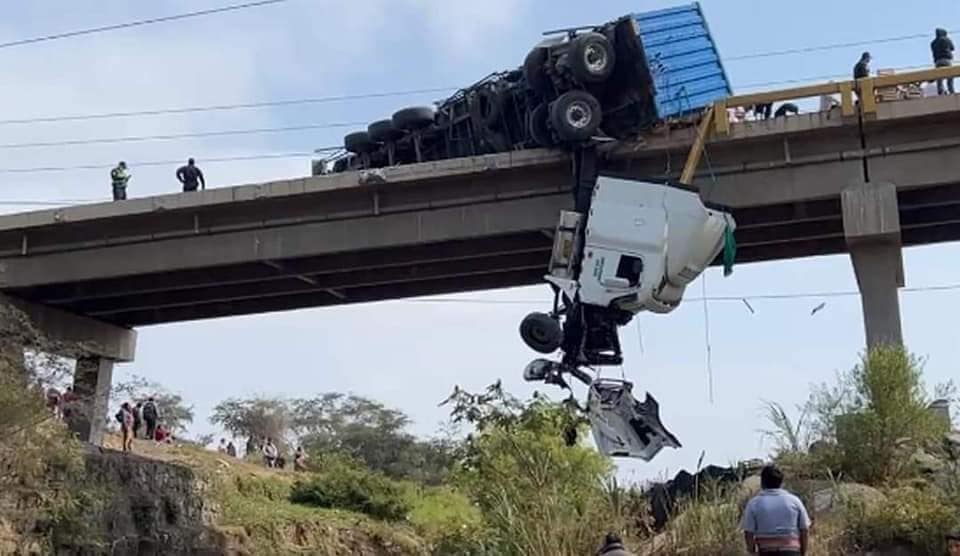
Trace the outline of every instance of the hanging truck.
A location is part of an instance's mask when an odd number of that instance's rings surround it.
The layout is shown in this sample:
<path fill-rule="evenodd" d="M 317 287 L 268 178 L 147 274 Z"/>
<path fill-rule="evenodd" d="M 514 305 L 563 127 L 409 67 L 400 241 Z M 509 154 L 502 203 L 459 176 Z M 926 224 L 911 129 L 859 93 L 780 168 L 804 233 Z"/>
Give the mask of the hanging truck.
<path fill-rule="evenodd" d="M 668 314 L 680 304 L 686 287 L 724 251 L 726 260 L 732 255 L 734 222 L 728 211 L 706 206 L 689 186 L 712 110 L 708 106 L 732 92 L 700 5 L 694 4 L 625 16 L 606 24 L 555 31 L 530 51 L 520 69 L 493 74 L 432 107 L 409 107 L 344 138 L 344 153 L 315 164 L 314 173 L 340 172 L 539 147 L 568 149 L 573 161 L 574 210 L 561 212 L 545 280 L 555 293 L 552 311 L 527 315 L 519 327 L 525 344 L 541 354 L 560 353 L 558 360 L 536 359 L 525 368 L 523 378 L 569 388 L 568 374 L 587 385 L 587 413 L 598 448 L 607 455 L 651 459 L 663 448 L 681 446 L 660 420 L 658 403 L 648 393 L 642 403 L 634 398 L 630 381 L 595 378 L 588 370 L 623 364 L 618 330 L 641 311 Z M 598 142 L 638 138 L 655 126 L 685 124 L 702 119 L 700 134 L 679 184 L 626 180 L 604 176 L 596 151 Z"/>

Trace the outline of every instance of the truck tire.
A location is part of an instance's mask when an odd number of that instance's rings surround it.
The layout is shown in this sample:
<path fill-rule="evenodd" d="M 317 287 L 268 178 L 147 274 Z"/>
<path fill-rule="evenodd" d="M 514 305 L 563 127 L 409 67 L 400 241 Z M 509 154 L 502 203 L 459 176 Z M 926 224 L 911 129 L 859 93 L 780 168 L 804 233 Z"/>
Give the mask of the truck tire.
<path fill-rule="evenodd" d="M 549 58 L 549 53 L 548 49 L 541 47 L 536 47 L 530 51 L 525 59 L 523 66 L 523 74 L 530 89 L 538 93 L 543 94 L 549 92 L 549 86 L 550 82 L 545 70 L 545 65 Z"/>
<path fill-rule="evenodd" d="M 562 342 L 562 331 L 559 321 L 544 313 L 534 312 L 526 316 L 521 323 L 520 328 L 521 337 L 530 348 L 540 353 L 547 354 L 555 352 L 560 346 Z"/>
<path fill-rule="evenodd" d="M 546 148 L 553 146 L 555 142 L 549 127 L 549 107 L 545 102 L 535 107 L 528 115 L 527 126 L 528 135 L 538 146 Z"/>
<path fill-rule="evenodd" d="M 563 94 L 551 105 L 549 121 L 551 126 L 561 141 L 570 142 L 579 142 L 588 140 L 597 132 L 602 120 L 602 111 L 599 103 L 593 95 L 585 91 L 574 90 Z"/>
<path fill-rule="evenodd" d="M 365 131 L 361 131 L 348 134 L 344 138 L 344 146 L 347 151 L 357 154 L 366 154 L 371 152 L 377 148 L 377 144 L 371 140 L 369 134 Z"/>
<path fill-rule="evenodd" d="M 603 34 L 591 32 L 580 35 L 574 38 L 569 60 L 571 70 L 578 81 L 585 83 L 601 83 L 605 81 L 612 75 L 615 64 L 615 50 L 609 40 Z"/>
<path fill-rule="evenodd" d="M 393 126 L 398 130 L 409 131 L 419 130 L 428 127 L 434 123 L 435 111 L 433 107 L 410 107 L 398 111 L 393 114 L 392 119 Z"/>
<path fill-rule="evenodd" d="M 382 143 L 396 140 L 403 136 L 403 132 L 394 126 L 392 119 L 385 119 L 371 123 L 368 127 L 367 132 L 371 141 L 378 143 Z"/>

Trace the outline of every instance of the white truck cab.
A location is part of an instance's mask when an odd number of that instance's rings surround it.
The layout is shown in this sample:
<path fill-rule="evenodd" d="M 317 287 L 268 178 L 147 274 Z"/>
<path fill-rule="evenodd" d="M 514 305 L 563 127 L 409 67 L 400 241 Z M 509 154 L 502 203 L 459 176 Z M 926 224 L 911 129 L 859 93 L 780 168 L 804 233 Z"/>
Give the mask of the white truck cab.
<path fill-rule="evenodd" d="M 643 404 L 632 397 L 632 382 L 595 381 L 582 369 L 623 363 L 617 329 L 642 310 L 662 314 L 669 313 L 680 304 L 686 287 L 719 256 L 736 225 L 730 213 L 706 207 L 696 192 L 669 185 L 599 176 L 594 186 L 588 212 L 562 211 L 546 280 L 556 292 L 553 312 L 529 314 L 520 325 L 521 336 L 531 349 L 547 355 L 561 350 L 561 361 L 537 359 L 525 368 L 524 377 L 567 387 L 562 375 L 569 374 L 590 386 L 587 409 L 598 448 L 609 455 L 652 459 L 664 446 L 679 447 L 679 443 L 659 421 L 657 402 L 649 394 Z"/>

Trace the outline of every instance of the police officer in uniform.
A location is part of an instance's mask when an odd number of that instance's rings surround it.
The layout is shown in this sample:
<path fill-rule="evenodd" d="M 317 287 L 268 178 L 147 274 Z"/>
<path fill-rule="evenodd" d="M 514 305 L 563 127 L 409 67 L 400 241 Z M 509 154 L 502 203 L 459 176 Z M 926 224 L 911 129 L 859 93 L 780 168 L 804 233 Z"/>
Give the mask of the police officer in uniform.
<path fill-rule="evenodd" d="M 127 167 L 124 161 L 120 161 L 116 167 L 111 170 L 111 177 L 113 197 L 113 201 L 127 200 L 126 191 L 127 184 L 131 176 L 127 172 Z"/>

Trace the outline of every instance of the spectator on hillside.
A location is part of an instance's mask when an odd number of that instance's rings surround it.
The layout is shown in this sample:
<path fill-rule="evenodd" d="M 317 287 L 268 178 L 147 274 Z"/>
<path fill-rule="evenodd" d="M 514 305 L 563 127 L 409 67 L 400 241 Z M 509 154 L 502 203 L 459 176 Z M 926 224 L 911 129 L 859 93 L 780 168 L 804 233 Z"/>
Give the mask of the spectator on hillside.
<path fill-rule="evenodd" d="M 235 458 L 237 457 L 237 451 L 236 447 L 232 441 L 230 441 L 227 446 L 226 448 L 226 452 L 228 456 Z"/>
<path fill-rule="evenodd" d="M 598 555 L 603 556 L 633 556 L 630 552 L 626 550 L 621 537 L 617 533 L 610 532 L 606 534 L 603 547 L 598 551 Z"/>
<path fill-rule="evenodd" d="M 172 443 L 172 436 L 168 430 L 161 424 L 155 426 L 153 439 L 158 443 Z"/>
<path fill-rule="evenodd" d="M 952 41 L 948 36 L 947 30 L 940 28 L 935 31 L 936 37 L 931 44 L 931 48 L 934 61 L 936 67 L 951 67 L 954 56 L 954 45 Z M 950 94 L 955 94 L 954 81 L 954 77 L 947 79 L 947 89 Z M 938 95 L 945 95 L 944 80 L 940 78 L 937 82 Z"/>
<path fill-rule="evenodd" d="M 298 446 L 295 452 L 294 459 L 294 471 L 306 471 L 306 461 L 307 457 L 305 452 L 302 446 Z"/>
<path fill-rule="evenodd" d="M 133 433 L 133 425 L 134 421 L 132 408 L 128 402 L 124 402 L 115 417 L 120 424 L 122 440 L 122 451 L 126 453 L 132 451 Z"/>
<path fill-rule="evenodd" d="M 245 455 L 248 456 L 254 454 L 258 451 L 257 444 L 252 434 L 247 440 L 245 448 Z"/>
<path fill-rule="evenodd" d="M 799 556 L 807 554 L 811 521 L 801 499 L 781 488 L 785 476 L 776 466 L 768 465 L 761 472 L 761 492 L 749 501 L 744 511 L 741 523 L 747 549 L 750 554 L 760 553 Z"/>
<path fill-rule="evenodd" d="M 137 402 L 133 409 L 133 417 L 134 421 L 133 428 L 133 437 L 136 438 L 142 437 L 143 418 L 142 414 L 143 402 Z"/>
<path fill-rule="evenodd" d="M 222 438 L 221 437 L 218 447 L 218 452 L 221 453 L 225 453 L 227 452 L 227 448 L 226 439 Z"/>
<path fill-rule="evenodd" d="M 60 413 L 64 420 L 69 420 L 72 416 L 73 403 L 76 399 L 76 395 L 74 394 L 72 386 L 68 386 L 60 398 Z"/>
<path fill-rule="evenodd" d="M 157 426 L 160 419 L 160 415 L 159 410 L 153 397 L 149 397 L 146 403 L 143 404 L 142 409 L 142 417 L 146 427 L 146 438 L 154 438 L 156 434 Z"/>
<path fill-rule="evenodd" d="M 61 402 L 61 393 L 55 388 L 50 387 L 46 392 L 46 406 L 55 418 L 60 418 Z"/>
<path fill-rule="evenodd" d="M 262 450 L 264 461 L 266 466 L 272 468 L 276 466 L 277 460 L 279 453 L 271 438 L 267 438 Z"/>
<path fill-rule="evenodd" d="M 959 529 L 947 535 L 947 539 L 948 553 L 949 556 L 960 556 L 960 529 Z"/>

